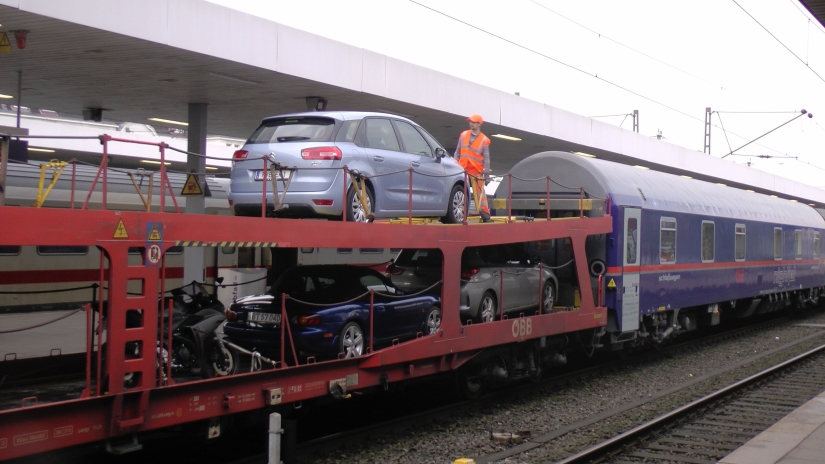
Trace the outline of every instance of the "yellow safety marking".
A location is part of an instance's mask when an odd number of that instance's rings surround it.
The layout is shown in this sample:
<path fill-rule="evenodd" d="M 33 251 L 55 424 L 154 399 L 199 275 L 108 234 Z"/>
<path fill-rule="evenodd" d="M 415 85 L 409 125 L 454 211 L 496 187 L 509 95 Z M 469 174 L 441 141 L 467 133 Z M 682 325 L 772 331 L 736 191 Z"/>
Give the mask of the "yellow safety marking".
<path fill-rule="evenodd" d="M 666 307 L 664 306 L 660 306 L 659 308 L 658 306 L 658 311 L 660 311 L 661 312 L 666 310 Z"/>
<path fill-rule="evenodd" d="M 616 288 L 616 284 L 614 279 L 612 278 L 611 278 L 607 285 L 607 288 Z"/>
<path fill-rule="evenodd" d="M 266 247 L 278 247 L 278 242 L 217 242 L 195 241 L 175 241 L 175 246 L 194 247 L 224 247 L 230 244 L 233 248 L 236 243 L 238 247 L 253 247 L 257 248 Z"/>
<path fill-rule="evenodd" d="M 188 175 L 181 192 L 181 196 L 203 196 L 204 192 L 199 183 L 197 177 L 193 172 Z"/>
<path fill-rule="evenodd" d="M 0 34 L 0 54 L 6 54 L 11 53 L 11 47 L 9 39 L 7 33 L 4 33 Z"/>
<path fill-rule="evenodd" d="M 38 195 L 34 207 L 39 208 L 43 205 L 48 195 L 60 177 L 63 171 L 68 164 L 66 162 L 55 160 L 51 160 L 47 163 L 40 164 L 40 173 L 38 187 Z M 48 168 L 52 168 L 52 178 L 48 187 L 44 191 L 44 185 L 45 173 Z"/>
<path fill-rule="evenodd" d="M 152 241 L 160 241 L 162 240 L 159 232 L 156 227 L 153 227 L 153 228 L 147 240 Z"/>
<path fill-rule="evenodd" d="M 125 227 L 124 223 L 122 219 L 120 219 L 116 227 L 116 229 L 113 235 L 113 238 L 118 239 L 123 239 L 128 238 L 128 234 L 125 228 Z"/>
<path fill-rule="evenodd" d="M 453 461 L 453 464 L 475 464 L 475 463 L 474 459 L 468 458 L 460 458 Z"/>

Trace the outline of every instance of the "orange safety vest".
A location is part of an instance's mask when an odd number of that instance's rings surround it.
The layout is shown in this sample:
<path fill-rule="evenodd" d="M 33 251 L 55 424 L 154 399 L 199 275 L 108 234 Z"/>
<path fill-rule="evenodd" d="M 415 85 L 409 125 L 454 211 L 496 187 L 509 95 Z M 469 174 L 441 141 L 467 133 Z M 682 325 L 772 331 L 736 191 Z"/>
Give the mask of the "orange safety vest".
<path fill-rule="evenodd" d="M 479 133 L 471 145 L 470 141 L 471 131 L 466 129 L 460 136 L 459 155 L 457 161 L 465 170 L 471 174 L 478 174 L 482 173 L 484 165 L 483 148 L 490 145 L 491 141 L 483 133 Z"/>

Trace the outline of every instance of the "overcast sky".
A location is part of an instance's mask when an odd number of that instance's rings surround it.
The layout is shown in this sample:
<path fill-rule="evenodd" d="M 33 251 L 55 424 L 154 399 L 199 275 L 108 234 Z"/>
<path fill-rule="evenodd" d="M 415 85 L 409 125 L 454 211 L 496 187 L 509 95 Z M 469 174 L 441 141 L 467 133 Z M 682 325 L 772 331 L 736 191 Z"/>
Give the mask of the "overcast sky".
<path fill-rule="evenodd" d="M 722 113 L 713 115 L 712 156 L 722 156 L 794 117 L 803 108 L 814 114 L 814 118 L 802 117 L 741 150 L 742 155 L 792 156 L 800 160 L 780 158 L 765 159 L 731 155 L 727 159 L 819 187 L 825 187 L 825 29 L 795 0 L 710 0 L 674 1 L 650 0 L 608 1 L 512 0 L 508 1 L 360 0 L 275 1 L 263 0 L 209 0 L 254 15 L 429 68 L 590 117 L 625 114 L 640 110 L 640 132 L 653 137 L 660 133 L 669 142 L 702 151 L 705 106 Z M 613 116 L 598 119 L 632 129 L 631 117 Z"/>

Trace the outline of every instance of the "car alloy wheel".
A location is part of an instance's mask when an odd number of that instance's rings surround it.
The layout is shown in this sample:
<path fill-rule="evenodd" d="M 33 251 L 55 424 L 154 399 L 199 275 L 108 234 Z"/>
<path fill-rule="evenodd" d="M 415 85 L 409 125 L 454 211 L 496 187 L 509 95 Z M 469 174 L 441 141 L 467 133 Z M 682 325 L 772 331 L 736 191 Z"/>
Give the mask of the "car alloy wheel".
<path fill-rule="evenodd" d="M 361 328 L 356 322 L 349 322 L 342 329 L 340 337 L 340 352 L 343 352 L 345 358 L 351 358 L 361 356 L 364 351 L 364 336 Z"/>
<path fill-rule="evenodd" d="M 544 314 L 550 313 L 553 311 L 555 303 L 555 291 L 554 286 L 552 281 L 548 279 L 545 283 L 542 292 L 543 292 L 542 297 L 542 310 Z"/>
<path fill-rule="evenodd" d="M 365 223 L 372 222 L 372 218 L 367 216 L 366 212 L 362 206 L 360 201 L 354 190 L 351 188 L 348 192 L 349 211 L 347 213 L 347 220 L 354 222 Z M 373 196 L 371 191 L 368 187 L 366 190 L 366 202 L 369 209 L 374 214 L 372 201 Z"/>
<path fill-rule="evenodd" d="M 460 185 L 455 185 L 452 189 L 448 201 L 447 210 L 447 214 L 441 219 L 443 223 L 454 224 L 463 223 L 465 219 L 465 193 L 464 188 Z"/>
<path fill-rule="evenodd" d="M 484 293 L 479 307 L 478 318 L 479 322 L 490 322 L 495 320 L 496 312 L 496 301 L 492 293 L 488 291 Z"/>
<path fill-rule="evenodd" d="M 439 307 L 433 306 L 430 310 L 428 314 L 426 322 L 427 326 L 426 328 L 428 336 L 436 333 L 440 330 L 441 320 L 441 313 Z"/>

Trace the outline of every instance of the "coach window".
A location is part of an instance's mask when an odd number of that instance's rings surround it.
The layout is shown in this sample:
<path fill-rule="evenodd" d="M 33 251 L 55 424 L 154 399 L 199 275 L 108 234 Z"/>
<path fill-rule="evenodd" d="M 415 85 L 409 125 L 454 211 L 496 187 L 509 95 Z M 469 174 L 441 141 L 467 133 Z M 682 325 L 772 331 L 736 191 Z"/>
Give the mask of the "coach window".
<path fill-rule="evenodd" d="M 781 228 L 774 228 L 774 260 L 782 260 L 782 252 L 783 232 Z"/>
<path fill-rule="evenodd" d="M 743 224 L 735 224 L 735 261 L 744 261 L 746 254 L 746 226 Z"/>
<path fill-rule="evenodd" d="M 662 217 L 660 220 L 660 263 L 663 264 L 676 263 L 676 240 L 677 224 L 675 218 Z"/>
<path fill-rule="evenodd" d="M 819 258 L 821 253 L 820 232 L 818 231 L 813 231 L 813 239 L 812 244 L 813 258 Z"/>
<path fill-rule="evenodd" d="M 236 247 L 232 246 L 222 246 L 221 248 L 221 252 L 224 254 L 234 254 L 236 251 Z"/>
<path fill-rule="evenodd" d="M 18 255 L 21 253 L 22 247 L 20 246 L 0 246 L 0 255 L 4 255 L 8 256 L 13 255 Z"/>
<path fill-rule="evenodd" d="M 314 252 L 314 248 L 306 247 L 301 247 L 300 249 L 301 253 L 308 254 L 310 254 Z"/>
<path fill-rule="evenodd" d="M 626 232 L 627 238 L 627 247 L 625 256 L 626 264 L 636 264 L 637 255 L 636 250 L 637 248 L 638 226 L 636 218 L 629 218 L 627 222 Z"/>
<path fill-rule="evenodd" d="M 702 224 L 701 251 L 701 256 L 702 262 L 713 262 L 715 255 L 715 224 L 711 221 L 703 221 Z"/>
<path fill-rule="evenodd" d="M 85 246 L 37 246 L 37 253 L 40 255 L 84 255 L 88 254 L 89 247 Z"/>
<path fill-rule="evenodd" d="M 794 255 L 797 260 L 802 258 L 802 230 L 794 230 Z"/>

